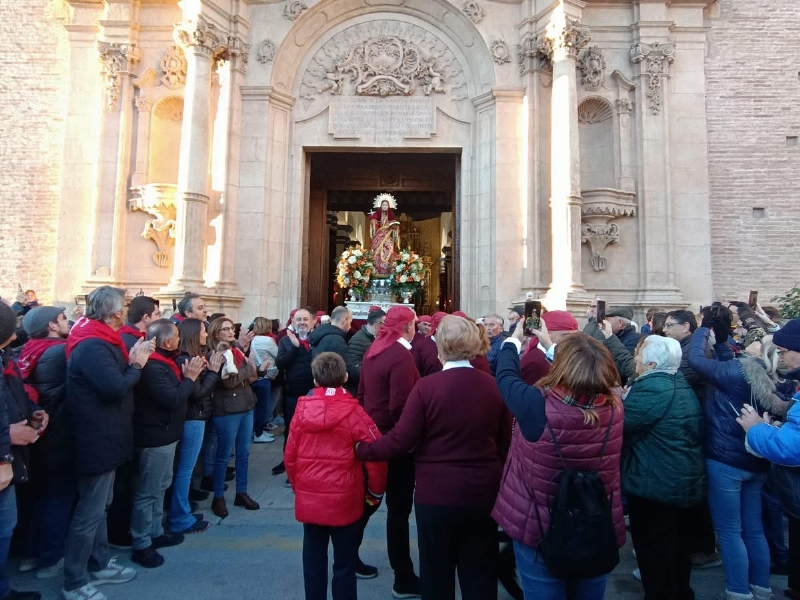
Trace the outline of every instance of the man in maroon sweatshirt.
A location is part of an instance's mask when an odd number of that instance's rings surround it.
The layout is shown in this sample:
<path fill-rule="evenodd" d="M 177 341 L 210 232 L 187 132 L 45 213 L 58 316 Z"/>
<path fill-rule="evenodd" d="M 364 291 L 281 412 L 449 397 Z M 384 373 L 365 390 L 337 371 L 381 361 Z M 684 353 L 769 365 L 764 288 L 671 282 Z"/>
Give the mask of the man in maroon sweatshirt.
<path fill-rule="evenodd" d="M 411 341 L 414 337 L 416 316 L 409 308 L 396 306 L 389 309 L 382 329 L 364 357 L 358 393 L 359 400 L 383 435 L 391 431 L 399 420 L 409 395 L 420 376 L 411 353 Z M 387 545 L 390 564 L 395 574 L 393 598 L 420 598 L 419 579 L 414 572 L 410 552 L 408 521 L 412 510 L 415 480 L 413 455 L 407 454 L 401 458 L 390 461 L 386 491 L 387 521 Z M 364 527 L 370 515 L 366 515 L 363 521 Z"/>

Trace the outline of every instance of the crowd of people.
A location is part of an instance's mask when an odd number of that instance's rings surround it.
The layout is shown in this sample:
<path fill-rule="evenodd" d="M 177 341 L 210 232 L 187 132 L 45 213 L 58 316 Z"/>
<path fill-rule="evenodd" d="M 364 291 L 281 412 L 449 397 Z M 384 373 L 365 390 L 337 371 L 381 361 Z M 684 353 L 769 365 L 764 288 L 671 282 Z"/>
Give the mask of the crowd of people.
<path fill-rule="evenodd" d="M 358 578 L 376 578 L 379 570 L 362 559 L 360 548 L 369 519 L 386 502 L 386 539 L 394 599 L 456 600 L 456 575 L 463 600 L 497 600 L 499 579 L 514 598 L 529 600 L 601 600 L 629 529 L 645 600 L 693 600 L 691 569 L 724 566 L 724 600 L 771 599 L 770 573 L 789 574 L 785 598 L 800 598 L 800 364 L 800 320 L 783 321 L 777 311 L 737 302 L 692 310 L 650 311 L 640 331 L 632 307 L 616 306 L 599 321 L 592 301 L 583 330 L 569 311 L 544 311 L 540 325 L 527 321 L 522 306 L 474 319 L 461 312 L 418 317 L 409 306 L 373 307 L 364 323 L 355 323 L 348 307 L 338 306 L 328 315 L 304 307 L 292 311 L 287 326 L 260 316 L 245 328 L 224 314 L 209 315 L 202 296 L 188 293 L 166 319 L 157 300 L 140 294 L 127 303 L 123 291 L 104 285 L 88 295 L 86 307 L 70 322 L 63 308 L 40 304 L 32 291 L 12 306 L 0 301 L 0 345 L 4 372 L 0 388 L 0 600 L 39 600 L 39 593 L 10 590 L 7 562 L 13 540 L 20 566 L 42 579 L 62 576 L 64 600 L 105 600 L 99 585 L 132 581 L 137 570 L 117 563 L 109 546 L 129 547 L 132 563 L 149 570 L 165 564 L 160 548 L 182 544 L 186 535 L 205 533 L 210 525 L 194 504 L 209 497 L 216 517 L 228 517 L 227 482 L 234 483 L 233 510 L 260 510 L 247 491 L 251 443 L 274 443 L 276 428 L 285 425 L 283 460 L 271 470 L 295 491 L 295 518 L 304 525 L 302 562 L 306 600 L 328 598 L 328 545 L 333 544 L 333 600 L 356 600 Z M 412 561 L 409 520 L 413 509 L 417 523 L 418 571 Z"/>

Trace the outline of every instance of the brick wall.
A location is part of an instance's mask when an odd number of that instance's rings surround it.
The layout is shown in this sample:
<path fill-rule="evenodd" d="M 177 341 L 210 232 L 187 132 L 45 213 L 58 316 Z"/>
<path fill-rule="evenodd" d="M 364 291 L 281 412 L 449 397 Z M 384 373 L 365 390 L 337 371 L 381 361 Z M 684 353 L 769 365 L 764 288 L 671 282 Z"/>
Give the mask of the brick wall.
<path fill-rule="evenodd" d="M 712 29 L 706 63 L 709 142 L 710 202 L 714 294 L 719 299 L 746 298 L 749 289 L 759 289 L 763 302 L 800 282 L 798 231 L 800 224 L 800 146 L 787 146 L 787 136 L 800 136 L 800 2 L 793 0 L 720 0 L 719 15 L 710 20 Z M 754 214 L 753 208 L 766 208 L 763 219 Z"/>
<path fill-rule="evenodd" d="M 56 235 L 59 210 L 60 166 L 62 162 L 64 117 L 67 81 L 66 72 L 66 33 L 50 7 L 52 0 L 15 0 L 3 3 L 0 25 L 0 216 L 0 238 L 2 245 L 0 256 L 0 294 L 5 298 L 14 298 L 18 282 L 24 288 L 35 288 L 42 300 L 52 301 L 57 240 Z"/>

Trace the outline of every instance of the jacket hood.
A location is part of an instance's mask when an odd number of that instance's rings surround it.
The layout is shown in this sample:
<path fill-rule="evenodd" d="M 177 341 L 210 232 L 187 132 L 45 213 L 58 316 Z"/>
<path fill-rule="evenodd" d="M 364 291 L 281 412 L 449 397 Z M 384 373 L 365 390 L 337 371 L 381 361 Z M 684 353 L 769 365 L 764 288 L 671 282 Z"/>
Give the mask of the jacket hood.
<path fill-rule="evenodd" d="M 768 375 L 765 365 L 761 359 L 745 356 L 737 359 L 741 365 L 745 379 L 750 386 L 752 397 L 758 404 L 761 409 L 767 410 L 775 416 L 784 417 L 793 403 L 784 401 L 776 392 L 776 385 L 774 380 Z"/>
<path fill-rule="evenodd" d="M 358 404 L 357 400 L 341 388 L 316 388 L 313 394 L 302 398 L 294 418 L 302 421 L 304 430 L 311 432 L 320 432 L 333 429 L 351 413 Z"/>
<path fill-rule="evenodd" d="M 313 346 L 319 344 L 323 338 L 329 335 L 338 335 L 346 339 L 347 332 L 332 324 L 324 324 L 314 329 L 309 336 L 309 343 Z"/>

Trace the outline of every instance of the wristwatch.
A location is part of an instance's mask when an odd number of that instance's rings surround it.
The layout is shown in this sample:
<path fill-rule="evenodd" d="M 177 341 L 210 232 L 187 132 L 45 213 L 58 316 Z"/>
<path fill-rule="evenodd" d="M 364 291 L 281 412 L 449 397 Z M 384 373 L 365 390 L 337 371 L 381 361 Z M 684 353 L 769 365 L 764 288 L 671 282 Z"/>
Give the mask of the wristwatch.
<path fill-rule="evenodd" d="M 0 465 L 9 464 L 13 463 L 14 462 L 14 458 L 12 454 L 7 454 L 3 456 L 0 456 Z"/>

